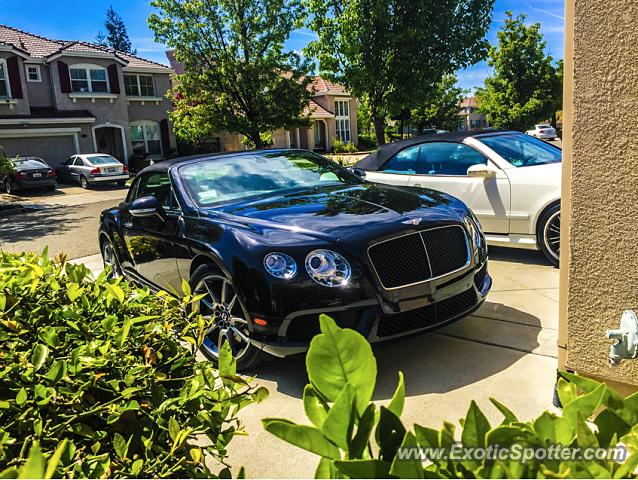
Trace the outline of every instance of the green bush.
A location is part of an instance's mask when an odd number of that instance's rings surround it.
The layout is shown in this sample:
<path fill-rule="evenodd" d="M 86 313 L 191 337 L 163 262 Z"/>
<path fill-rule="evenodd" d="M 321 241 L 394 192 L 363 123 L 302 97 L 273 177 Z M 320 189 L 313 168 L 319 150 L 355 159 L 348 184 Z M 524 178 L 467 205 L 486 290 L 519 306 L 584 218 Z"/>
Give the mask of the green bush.
<path fill-rule="evenodd" d="M 270 148 L 274 144 L 274 140 L 271 132 L 260 133 L 260 136 L 264 149 Z M 241 140 L 241 143 L 248 149 L 255 149 L 256 147 L 254 142 L 248 137 L 244 136 Z"/>
<path fill-rule="evenodd" d="M 106 271 L 94 280 L 86 267 L 33 254 L 16 255 L 0 252 L 0 469 L 2 478 L 16 476 L 58 478 L 193 477 L 214 476 L 213 469 L 228 477 L 229 473 L 223 464 L 228 443 L 241 430 L 235 413 L 241 408 L 268 395 L 264 388 L 256 390 L 236 375 L 234 361 L 227 346 L 222 350 L 218 372 L 210 362 L 197 362 L 194 353 L 208 326 L 201 316 L 184 314 L 191 297 L 180 301 L 164 293 L 156 295 L 120 280 L 107 280 Z"/>
<path fill-rule="evenodd" d="M 378 146 L 375 135 L 368 135 L 360 134 L 358 137 L 358 148 L 361 150 L 377 150 Z"/>
<path fill-rule="evenodd" d="M 357 153 L 357 148 L 354 144 L 349 142 L 347 143 L 342 141 L 338 139 L 335 139 L 333 145 L 333 153 Z"/>
<path fill-rule="evenodd" d="M 462 427 L 460 438 L 464 447 L 509 448 L 517 445 L 522 449 L 573 447 L 615 447 L 620 440 L 629 449 L 630 455 L 621 463 L 611 459 L 572 461 L 529 459 L 525 461 L 475 458 L 452 460 L 430 457 L 426 467 L 420 458 L 400 456 L 399 448 L 443 448 L 452 450 L 456 438 L 454 424 L 445 422 L 441 430 L 414 425 L 413 431 L 403 425 L 401 418 L 405 394 L 403 376 L 399 371 L 399 384 L 389 405 L 379 407 L 371 401 L 375 388 L 377 368 L 370 344 L 353 330 L 339 328 L 332 319 L 323 315 L 320 320 L 322 333 L 312 340 L 306 361 L 309 384 L 305 387 L 303 398 L 305 412 L 312 425 L 299 425 L 283 419 L 263 419 L 267 431 L 288 442 L 321 456 L 316 473 L 317 478 L 478 478 L 613 478 L 634 477 L 638 462 L 638 394 L 624 398 L 603 384 L 574 375 L 564 374 L 570 381 L 560 380 L 558 388 L 560 398 L 564 406 L 562 417 L 546 411 L 530 423 L 519 420 L 510 410 L 496 400 L 490 399 L 504 417 L 500 425 L 492 426 L 475 402 L 471 403 L 466 418 L 459 420 Z"/>
<path fill-rule="evenodd" d="M 13 163 L 5 153 L 0 145 L 0 176 L 11 174 L 15 171 L 15 167 Z"/>

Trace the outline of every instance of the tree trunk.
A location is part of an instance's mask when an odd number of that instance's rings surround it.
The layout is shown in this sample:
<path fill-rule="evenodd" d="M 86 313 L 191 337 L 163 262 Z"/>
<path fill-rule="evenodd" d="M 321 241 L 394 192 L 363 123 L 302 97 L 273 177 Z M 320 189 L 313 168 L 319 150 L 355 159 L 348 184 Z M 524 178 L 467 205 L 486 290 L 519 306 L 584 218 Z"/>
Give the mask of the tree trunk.
<path fill-rule="evenodd" d="M 375 115 L 374 114 L 373 118 L 375 134 L 377 141 L 378 145 L 381 145 L 385 144 L 385 134 L 384 130 L 385 124 L 385 119 L 383 116 Z"/>
<path fill-rule="evenodd" d="M 255 146 L 255 150 L 256 148 L 258 150 L 263 148 L 263 144 L 260 133 L 259 131 L 254 131 L 250 133 L 250 138 L 253 142 Z"/>

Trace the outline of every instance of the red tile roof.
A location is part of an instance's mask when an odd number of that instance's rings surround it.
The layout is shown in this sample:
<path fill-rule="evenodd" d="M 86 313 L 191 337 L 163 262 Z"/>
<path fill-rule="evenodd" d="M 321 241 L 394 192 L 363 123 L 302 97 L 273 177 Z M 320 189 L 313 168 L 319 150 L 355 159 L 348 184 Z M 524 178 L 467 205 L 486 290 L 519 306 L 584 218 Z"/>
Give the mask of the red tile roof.
<path fill-rule="evenodd" d="M 348 94 L 344 87 L 338 84 L 332 82 L 319 76 L 317 76 L 312 78 L 311 82 L 308 85 L 308 90 L 313 91 L 316 93 L 324 92 L 334 94 Z"/>
<path fill-rule="evenodd" d="M 80 41 L 70 41 L 50 39 L 5 25 L 0 25 L 0 43 L 9 44 L 27 53 L 32 57 L 42 59 L 46 59 L 51 56 L 57 54 L 63 54 L 64 52 L 75 53 L 88 53 L 111 54 L 127 62 L 127 67 L 132 68 L 140 68 L 165 69 L 169 74 L 170 68 L 165 65 L 133 55 L 122 52 L 100 45 L 88 42 Z"/>
<path fill-rule="evenodd" d="M 308 106 L 305 107 L 303 113 L 304 116 L 310 116 L 310 118 L 330 118 L 334 117 L 334 113 L 329 111 L 314 101 L 310 99 Z"/>
<path fill-rule="evenodd" d="M 463 99 L 459 105 L 459 107 L 463 108 L 464 107 L 474 107 L 474 108 L 478 107 L 476 97 L 472 96 L 473 97 L 467 97 Z"/>

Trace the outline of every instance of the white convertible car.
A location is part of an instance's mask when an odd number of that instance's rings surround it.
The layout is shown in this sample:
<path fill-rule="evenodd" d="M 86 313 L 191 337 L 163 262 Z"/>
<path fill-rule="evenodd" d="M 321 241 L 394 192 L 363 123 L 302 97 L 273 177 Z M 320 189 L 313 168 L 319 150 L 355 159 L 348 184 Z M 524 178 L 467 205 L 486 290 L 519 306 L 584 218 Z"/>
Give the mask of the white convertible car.
<path fill-rule="evenodd" d="M 520 132 L 490 130 L 427 135 L 385 145 L 372 154 L 359 161 L 354 168 L 360 175 L 364 169 L 366 181 L 405 186 L 429 188 L 451 194 L 464 201 L 479 219 L 489 244 L 510 247 L 541 250 L 554 265 L 558 265 L 560 246 L 560 204 L 562 151 L 557 147 Z"/>

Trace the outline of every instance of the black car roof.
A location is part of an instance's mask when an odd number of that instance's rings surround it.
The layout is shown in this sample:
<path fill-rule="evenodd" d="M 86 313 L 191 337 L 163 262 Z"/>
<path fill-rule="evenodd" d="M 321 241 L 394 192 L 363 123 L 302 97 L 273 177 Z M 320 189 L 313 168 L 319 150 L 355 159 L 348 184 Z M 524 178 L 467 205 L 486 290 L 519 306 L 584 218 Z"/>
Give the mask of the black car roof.
<path fill-rule="evenodd" d="M 355 164 L 355 167 L 370 171 L 375 171 L 382 167 L 388 160 L 399 152 L 411 146 L 435 141 L 440 142 L 460 142 L 469 137 L 475 137 L 487 134 L 512 133 L 521 133 L 510 130 L 484 129 L 479 130 L 465 131 L 433 134 L 413 137 L 408 139 L 390 143 L 383 145 L 376 151 L 365 157 Z"/>
<path fill-rule="evenodd" d="M 153 172 L 166 172 L 174 166 L 207 159 L 222 159 L 252 155 L 262 156 L 264 155 L 283 152 L 302 151 L 306 152 L 306 150 L 294 149 L 270 149 L 266 150 L 251 150 L 236 152 L 225 152 L 201 154 L 182 157 L 178 157 L 173 159 L 160 161 L 143 169 L 137 175 Z"/>

